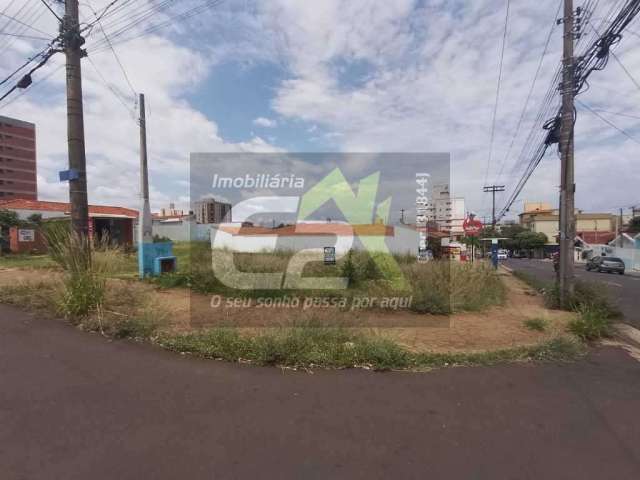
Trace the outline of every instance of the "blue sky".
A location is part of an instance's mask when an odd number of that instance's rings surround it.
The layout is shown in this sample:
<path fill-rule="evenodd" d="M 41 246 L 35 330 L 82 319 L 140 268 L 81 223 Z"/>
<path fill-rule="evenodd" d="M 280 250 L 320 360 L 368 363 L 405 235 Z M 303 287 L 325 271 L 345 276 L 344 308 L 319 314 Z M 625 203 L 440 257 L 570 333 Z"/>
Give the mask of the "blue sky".
<path fill-rule="evenodd" d="M 490 138 L 506 0 L 393 0 L 325 0 L 317 2 L 298 0 L 228 0 L 193 17 L 126 42 L 127 37 L 144 33 L 144 28 L 174 17 L 204 0 L 184 0 L 134 26 L 123 36 L 116 30 L 141 11 L 160 5 L 156 0 L 129 1 L 102 22 L 116 52 L 109 50 L 98 27 L 86 38 L 90 59 L 83 60 L 87 147 L 91 202 L 136 206 L 138 143 L 133 94 L 142 90 L 147 97 L 153 209 L 172 203 L 188 204 L 188 159 L 191 151 L 232 152 L 252 151 L 271 152 L 450 152 L 452 160 L 452 187 L 456 195 L 466 197 L 468 210 L 487 216 L 491 202 L 482 192 L 484 182 L 515 185 L 528 156 L 521 152 L 561 56 L 561 29 L 555 28 L 519 132 L 517 125 L 560 0 L 512 1 L 493 152 L 489 163 Z M 640 146 L 579 106 L 576 139 L 577 206 L 586 210 L 612 210 L 640 202 L 637 192 L 640 176 L 637 164 Z M 38 127 L 39 188 L 42 199 L 66 199 L 66 189 L 55 178 L 65 162 L 64 70 L 59 55 L 33 76 L 36 83 L 25 94 L 0 104 L 0 113 L 34 122 Z M 579 98 L 635 138 L 640 138 L 640 91 L 613 58 L 604 71 L 593 74 L 589 90 Z M 559 170 L 556 152 L 550 150 L 520 198 L 556 203 Z M 53 37 L 57 23 L 39 0 L 12 2 L 0 0 L 0 8 Z M 44 46 L 44 41 L 0 36 L 1 73 L 6 73 Z M 614 51 L 631 76 L 640 81 L 640 35 L 627 34 Z M 598 29 L 613 7 L 619 8 L 623 1 L 601 0 L 592 18 Z M 0 20 L 0 31 L 26 34 L 28 29 Z M 615 185 L 602 185 L 600 177 L 603 172 L 618 179 Z M 94 15 L 83 1 L 82 18 L 88 22 Z M 109 1 L 91 0 L 92 7 L 99 12 Z M 583 51 L 591 39 L 587 34 L 576 50 Z M 121 62 L 133 87 L 132 92 L 117 61 Z M 628 28 L 640 32 L 638 19 Z"/>

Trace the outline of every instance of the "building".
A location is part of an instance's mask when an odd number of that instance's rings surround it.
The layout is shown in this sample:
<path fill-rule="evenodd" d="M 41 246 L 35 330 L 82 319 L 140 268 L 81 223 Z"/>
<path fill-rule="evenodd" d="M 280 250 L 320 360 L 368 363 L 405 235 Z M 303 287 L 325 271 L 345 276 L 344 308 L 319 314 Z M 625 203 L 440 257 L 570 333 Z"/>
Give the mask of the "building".
<path fill-rule="evenodd" d="M 0 116 L 0 201 L 8 199 L 21 198 L 33 200 L 37 200 L 36 148 L 35 124 L 7 117 Z"/>
<path fill-rule="evenodd" d="M 181 218 L 188 215 L 183 210 L 179 209 L 181 210 L 176 209 L 174 203 L 170 203 L 168 208 L 161 208 L 159 213 L 154 213 L 153 218 L 163 219 L 176 218 Z"/>
<path fill-rule="evenodd" d="M 212 226 L 210 236 L 213 249 L 228 249 L 234 252 L 290 251 L 297 252 L 309 249 L 321 249 L 325 247 L 334 247 L 336 255 L 344 255 L 350 250 L 388 251 L 392 253 L 418 255 L 419 238 L 418 231 L 415 226 L 402 224 L 393 226 L 381 224 L 363 224 L 353 225 L 342 222 L 302 222 L 297 224 L 275 228 L 248 226 L 237 223 L 228 223 Z M 369 242 L 368 249 L 359 237 L 377 237 L 385 242 Z M 448 234 L 436 232 L 429 234 L 439 239 Z"/>
<path fill-rule="evenodd" d="M 100 239 L 106 235 L 113 242 L 122 245 L 132 245 L 134 241 L 134 224 L 137 220 L 139 211 L 122 207 L 89 205 L 89 233 L 92 238 Z M 26 220 L 34 214 L 40 215 L 43 220 L 52 219 L 70 219 L 70 204 L 62 202 L 41 201 L 24 199 L 14 199 L 12 200 L 0 200 L 0 209 L 16 212 L 19 218 Z"/>
<path fill-rule="evenodd" d="M 435 222 L 440 230 L 447 233 L 453 237 L 464 235 L 463 225 L 466 212 L 464 198 L 460 197 L 452 197 L 449 189 L 449 185 L 445 184 L 437 184 L 433 186 L 431 200 L 426 207 L 427 222 Z"/>
<path fill-rule="evenodd" d="M 550 204 L 536 202 L 536 203 L 525 202 L 524 207 L 524 212 L 519 214 L 520 224 L 533 232 L 544 233 L 547 238 L 547 245 L 552 246 L 558 245 L 559 225 L 559 210 L 552 208 Z M 576 235 L 587 243 L 591 244 L 598 243 L 607 243 L 615 237 L 616 227 L 616 216 L 610 213 L 586 213 L 580 210 L 575 210 L 576 226 Z"/>
<path fill-rule="evenodd" d="M 195 202 L 195 207 L 194 212 L 197 224 L 217 224 L 232 221 L 231 216 L 231 204 L 217 201 L 213 198 L 208 198 Z"/>

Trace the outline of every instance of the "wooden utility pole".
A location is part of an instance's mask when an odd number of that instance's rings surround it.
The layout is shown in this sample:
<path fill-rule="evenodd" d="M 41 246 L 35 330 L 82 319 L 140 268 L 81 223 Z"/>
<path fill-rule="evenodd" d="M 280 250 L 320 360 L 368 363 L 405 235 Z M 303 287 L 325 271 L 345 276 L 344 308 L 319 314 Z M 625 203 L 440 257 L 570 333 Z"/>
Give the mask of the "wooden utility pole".
<path fill-rule="evenodd" d="M 86 165 L 84 133 L 82 85 L 81 76 L 81 59 L 84 54 L 81 48 L 84 42 L 80 32 L 79 23 L 78 0 L 65 0 L 65 14 L 63 20 L 63 26 L 64 49 L 66 56 L 67 114 L 67 130 L 70 180 L 69 178 L 69 193 L 71 208 L 71 221 L 74 232 L 82 238 L 89 239 L 89 224 Z"/>
<path fill-rule="evenodd" d="M 561 171 L 559 229 L 560 239 L 559 278 L 560 302 L 566 306 L 574 291 L 574 257 L 575 225 L 574 196 L 575 192 L 574 173 L 574 97 L 575 93 L 574 58 L 574 19 L 573 0 L 565 0 L 563 22 L 564 29 L 563 42 L 563 71 L 561 92 L 562 96 L 562 108 L 560 134 Z"/>
<path fill-rule="evenodd" d="M 492 185 L 483 187 L 484 193 L 492 193 L 492 228 L 495 232 L 496 224 L 496 204 L 495 200 L 496 192 L 501 192 L 505 191 L 505 185 Z"/>

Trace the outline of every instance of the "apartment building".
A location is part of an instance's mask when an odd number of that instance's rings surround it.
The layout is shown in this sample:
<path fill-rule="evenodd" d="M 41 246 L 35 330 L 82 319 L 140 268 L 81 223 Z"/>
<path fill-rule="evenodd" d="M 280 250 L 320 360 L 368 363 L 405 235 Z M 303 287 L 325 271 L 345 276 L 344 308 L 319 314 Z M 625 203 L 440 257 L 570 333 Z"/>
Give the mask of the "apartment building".
<path fill-rule="evenodd" d="M 216 201 L 214 198 L 208 198 L 194 203 L 194 211 L 196 222 L 200 224 L 217 224 L 232 221 L 231 216 L 231 211 L 232 205 L 228 203 Z"/>
<path fill-rule="evenodd" d="M 463 223 L 465 218 L 465 200 L 461 197 L 452 197 L 450 193 L 450 189 L 448 184 L 437 184 L 433 186 L 431 200 L 427 205 L 426 210 L 427 220 L 436 223 L 441 231 L 449 233 L 453 237 L 464 235 Z"/>
<path fill-rule="evenodd" d="M 35 124 L 0 115 L 0 200 L 8 200 L 18 198 L 33 200 L 37 200 L 36 152 L 35 131 Z"/>

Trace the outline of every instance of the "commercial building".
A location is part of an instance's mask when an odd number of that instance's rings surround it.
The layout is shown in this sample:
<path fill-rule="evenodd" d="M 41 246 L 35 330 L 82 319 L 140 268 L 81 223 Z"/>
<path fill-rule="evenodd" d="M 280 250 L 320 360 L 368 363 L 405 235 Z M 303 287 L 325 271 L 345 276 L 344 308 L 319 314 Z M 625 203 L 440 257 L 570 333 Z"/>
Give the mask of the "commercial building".
<path fill-rule="evenodd" d="M 89 205 L 89 236 L 100 240 L 105 235 L 113 242 L 122 245 L 132 245 L 134 241 L 133 235 L 135 222 L 138 216 L 138 211 L 122 207 Z M 40 215 L 43 220 L 52 219 L 70 219 L 70 204 L 62 202 L 42 201 L 23 199 L 15 199 L 13 200 L 0 200 L 0 209 L 16 212 L 19 218 L 26 220 L 34 214 Z"/>
<path fill-rule="evenodd" d="M 464 198 L 451 196 L 448 184 L 435 184 L 432 189 L 432 197 L 426 208 L 427 221 L 431 222 L 435 222 L 440 230 L 447 233 L 452 237 L 456 237 L 464 235 L 463 225 L 466 211 Z"/>
<path fill-rule="evenodd" d="M 525 202 L 524 207 L 524 212 L 519 215 L 521 225 L 534 232 L 544 233 L 547 238 L 547 245 L 552 246 L 558 245 L 559 225 L 559 209 L 552 208 L 550 204 L 537 202 L 533 203 Z M 610 213 L 586 213 L 580 210 L 575 210 L 576 224 L 576 236 L 591 244 L 597 243 L 606 244 L 615 237 L 617 217 Z"/>
<path fill-rule="evenodd" d="M 0 116 L 0 200 L 19 198 L 37 200 L 36 150 L 35 125 L 21 120 Z"/>
<path fill-rule="evenodd" d="M 196 222 L 200 224 L 217 224 L 232 221 L 231 216 L 231 211 L 232 205 L 228 203 L 216 201 L 214 198 L 208 198 L 195 202 L 194 211 Z"/>

